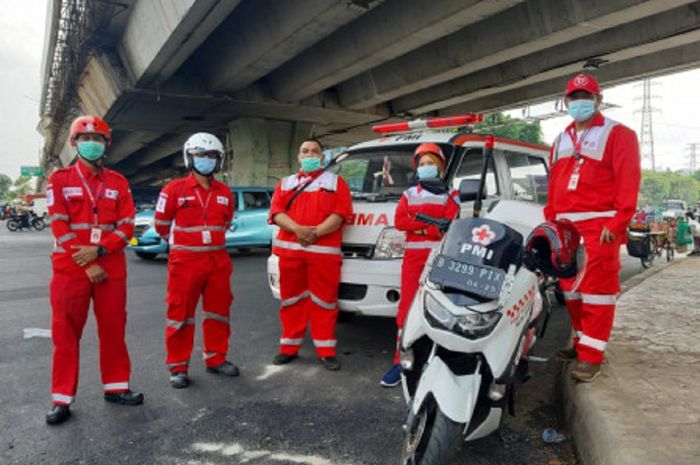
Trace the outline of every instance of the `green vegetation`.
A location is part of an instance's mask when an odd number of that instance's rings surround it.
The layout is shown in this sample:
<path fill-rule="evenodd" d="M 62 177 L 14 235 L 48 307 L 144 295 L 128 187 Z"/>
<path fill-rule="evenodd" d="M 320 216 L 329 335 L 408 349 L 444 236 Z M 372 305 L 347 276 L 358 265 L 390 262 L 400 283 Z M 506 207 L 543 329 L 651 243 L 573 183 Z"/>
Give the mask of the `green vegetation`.
<path fill-rule="evenodd" d="M 497 113 L 485 117 L 484 122 L 475 125 L 474 130 L 478 133 L 488 133 L 500 137 L 537 144 L 548 145 L 543 139 L 543 134 L 539 122 L 528 122 L 510 117 L 501 113 Z"/>
<path fill-rule="evenodd" d="M 663 201 L 667 199 L 680 199 L 686 201 L 689 206 L 694 205 L 700 198 L 700 171 L 695 172 L 693 176 L 689 176 L 678 172 L 661 172 L 643 171 L 638 203 L 642 206 L 647 205 L 656 206 L 660 206 Z"/>

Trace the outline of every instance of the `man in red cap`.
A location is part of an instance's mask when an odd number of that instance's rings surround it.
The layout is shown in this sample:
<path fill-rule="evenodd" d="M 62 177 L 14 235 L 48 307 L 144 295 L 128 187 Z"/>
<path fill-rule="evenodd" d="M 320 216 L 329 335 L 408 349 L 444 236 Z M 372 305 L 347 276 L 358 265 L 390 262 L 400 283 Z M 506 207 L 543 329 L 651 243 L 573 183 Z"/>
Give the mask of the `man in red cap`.
<path fill-rule="evenodd" d="M 77 390 L 80 340 L 92 300 L 100 343 L 100 363 L 105 400 L 124 405 L 137 405 L 143 403 L 143 395 L 129 390 L 130 362 L 125 340 L 126 314 L 126 263 L 123 250 L 133 234 L 135 209 L 127 180 L 120 174 L 104 167 L 102 162 L 105 150 L 111 141 L 111 131 L 106 122 L 96 116 L 81 116 L 72 123 L 70 130 L 70 143 L 77 151 L 78 161 L 72 166 L 58 170 L 51 175 L 47 188 L 47 202 L 54 238 L 53 261 L 53 275 L 50 285 L 50 298 L 52 310 L 52 337 L 54 345 L 52 384 L 53 409 L 46 416 L 47 423 L 53 425 L 61 423 L 70 417 L 69 407 L 73 402 Z"/>
<path fill-rule="evenodd" d="M 566 219 L 573 221 L 583 236 L 587 258 L 585 273 L 580 283 L 562 279 L 561 285 L 575 332 L 572 348 L 558 350 L 557 357 L 566 360 L 577 360 L 570 372 L 572 378 L 581 382 L 590 382 L 598 376 L 613 323 L 616 298 L 620 290 L 619 273 L 621 267 L 619 250 L 626 237 L 626 229 L 635 212 L 641 176 L 639 146 L 635 132 L 621 124 L 602 115 L 599 110 L 602 99 L 599 85 L 595 78 L 587 74 L 578 74 L 567 83 L 564 102 L 573 121 L 555 140 L 550 153 L 550 174 L 548 202 L 544 210 L 547 220 Z"/>

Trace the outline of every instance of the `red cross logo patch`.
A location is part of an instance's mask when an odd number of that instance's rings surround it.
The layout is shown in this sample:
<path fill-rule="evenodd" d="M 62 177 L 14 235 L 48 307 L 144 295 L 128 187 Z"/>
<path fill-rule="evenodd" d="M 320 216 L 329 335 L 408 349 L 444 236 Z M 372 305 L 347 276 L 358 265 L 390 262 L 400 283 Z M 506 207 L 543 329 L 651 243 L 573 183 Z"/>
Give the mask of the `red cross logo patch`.
<path fill-rule="evenodd" d="M 576 86 L 585 86 L 587 85 L 589 80 L 587 76 L 582 74 L 580 74 L 575 77 L 575 81 L 574 82 Z"/>
<path fill-rule="evenodd" d="M 86 131 L 90 133 L 94 132 L 94 125 L 91 123 L 87 123 L 86 127 Z"/>
<path fill-rule="evenodd" d="M 496 233 L 486 224 L 477 227 L 472 229 L 472 242 L 480 244 L 486 246 L 490 244 L 496 238 Z"/>

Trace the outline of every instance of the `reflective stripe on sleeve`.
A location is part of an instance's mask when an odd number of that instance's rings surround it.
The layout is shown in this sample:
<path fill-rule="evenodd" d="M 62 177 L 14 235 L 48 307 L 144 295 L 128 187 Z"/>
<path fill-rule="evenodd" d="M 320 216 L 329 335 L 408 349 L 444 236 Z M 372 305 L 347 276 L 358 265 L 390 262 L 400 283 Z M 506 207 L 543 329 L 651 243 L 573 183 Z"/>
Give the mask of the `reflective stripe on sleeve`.
<path fill-rule="evenodd" d="M 337 341 L 335 340 L 318 340 L 314 339 L 313 342 L 315 347 L 336 347 Z"/>
<path fill-rule="evenodd" d="M 209 319 L 218 321 L 229 324 L 229 318 L 225 316 L 218 314 L 210 312 L 204 311 L 205 319 Z"/>
<path fill-rule="evenodd" d="M 130 217 L 126 217 L 117 221 L 116 224 L 117 227 L 123 224 L 134 224 L 135 222 L 134 218 Z"/>
<path fill-rule="evenodd" d="M 567 219 L 574 222 L 600 218 L 611 218 L 615 216 L 617 212 L 614 210 L 610 211 L 590 212 L 582 212 L 560 213 L 555 216 L 557 220 L 563 219 Z"/>
<path fill-rule="evenodd" d="M 77 237 L 75 233 L 69 233 L 65 234 L 56 239 L 57 244 L 61 244 L 69 240 L 74 239 Z"/>
<path fill-rule="evenodd" d="M 59 402 L 67 404 L 72 404 L 74 400 L 74 398 L 75 397 L 57 393 L 52 393 L 51 397 L 54 402 Z"/>
<path fill-rule="evenodd" d="M 616 294 L 612 295 L 590 294 L 582 293 L 581 296 L 584 304 L 599 305 L 614 305 L 616 301 L 617 296 Z"/>
<path fill-rule="evenodd" d="M 103 384 L 103 387 L 104 391 L 124 390 L 128 390 L 129 386 L 129 382 L 114 382 L 116 383 L 111 383 Z"/>
<path fill-rule="evenodd" d="M 587 346 L 596 349 L 600 351 L 604 351 L 607 345 L 607 341 L 605 341 L 593 338 L 587 335 L 583 334 L 578 343 L 578 344 Z"/>
<path fill-rule="evenodd" d="M 58 246 L 54 246 L 53 251 L 55 253 L 66 253 L 65 249 L 62 247 Z"/>
<path fill-rule="evenodd" d="M 283 345 L 301 346 L 303 342 L 303 339 L 299 339 L 281 338 L 280 340 L 280 344 Z"/>
<path fill-rule="evenodd" d="M 225 250 L 225 245 L 217 246 L 195 246 L 175 245 L 171 245 L 170 248 L 172 250 L 182 250 L 200 252 L 204 252 L 221 250 Z"/>
<path fill-rule="evenodd" d="M 304 247 L 297 243 L 293 242 L 283 241 L 276 239 L 273 242 L 273 246 L 290 250 L 298 250 L 318 253 L 329 254 L 342 255 L 342 252 L 340 248 L 323 246 L 311 245 L 307 247 Z"/>
<path fill-rule="evenodd" d="M 49 215 L 49 220 L 52 221 L 58 220 L 69 221 L 70 218 L 69 215 L 59 214 L 55 214 L 50 216 Z"/>
<path fill-rule="evenodd" d="M 325 301 L 321 299 L 317 296 L 312 293 L 309 292 L 310 297 L 312 301 L 321 307 L 328 310 L 335 310 L 337 306 L 337 302 L 330 303 Z"/>
<path fill-rule="evenodd" d="M 412 250 L 425 249 L 434 249 L 439 245 L 440 241 L 423 241 L 419 242 L 405 242 L 404 249 Z"/>
<path fill-rule="evenodd" d="M 310 295 L 309 291 L 306 291 L 296 296 L 281 300 L 281 306 L 284 307 L 293 305 Z"/>
<path fill-rule="evenodd" d="M 119 230 L 115 230 L 114 233 L 114 234 L 118 236 L 127 243 L 129 242 L 129 239 L 125 233 Z"/>
<path fill-rule="evenodd" d="M 564 291 L 563 293 L 565 301 L 570 301 L 581 300 L 581 294 L 578 292 Z"/>
<path fill-rule="evenodd" d="M 158 225 L 168 226 L 171 224 L 171 220 L 160 220 L 156 219 L 155 221 L 154 219 L 154 223 Z"/>

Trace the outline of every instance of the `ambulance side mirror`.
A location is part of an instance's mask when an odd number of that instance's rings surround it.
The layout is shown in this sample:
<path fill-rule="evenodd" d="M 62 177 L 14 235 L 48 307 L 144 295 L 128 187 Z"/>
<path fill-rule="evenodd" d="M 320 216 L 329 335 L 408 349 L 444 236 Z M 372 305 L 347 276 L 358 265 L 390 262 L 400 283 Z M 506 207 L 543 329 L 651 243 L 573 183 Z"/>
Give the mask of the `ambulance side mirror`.
<path fill-rule="evenodd" d="M 461 202 L 467 202 L 476 200 L 479 188 L 480 181 L 477 179 L 464 179 L 460 181 L 459 190 L 459 197 Z M 486 196 L 483 194 L 482 198 Z"/>

